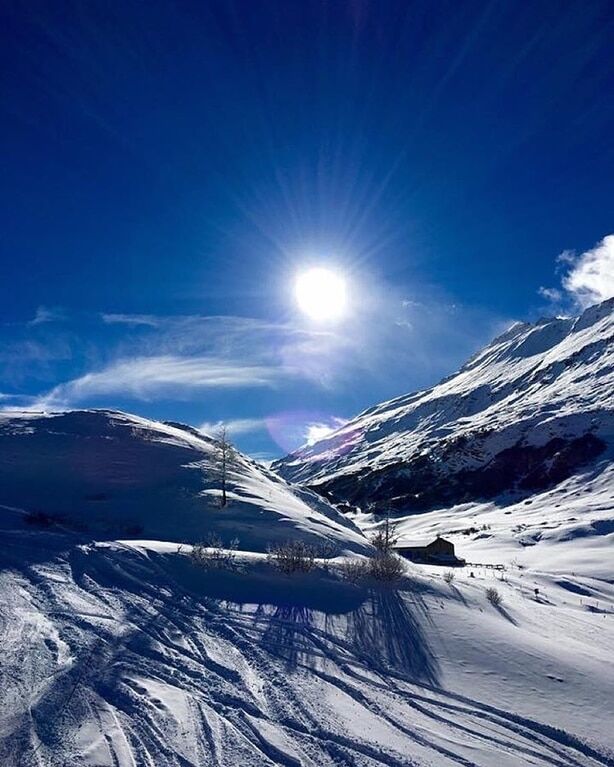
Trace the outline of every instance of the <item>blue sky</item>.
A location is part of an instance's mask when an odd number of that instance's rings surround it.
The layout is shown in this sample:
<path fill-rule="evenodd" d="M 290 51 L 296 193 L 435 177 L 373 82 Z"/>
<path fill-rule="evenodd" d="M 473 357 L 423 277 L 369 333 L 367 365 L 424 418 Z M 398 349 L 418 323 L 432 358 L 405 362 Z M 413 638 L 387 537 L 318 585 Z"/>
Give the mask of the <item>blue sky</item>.
<path fill-rule="evenodd" d="M 513 320 L 576 309 L 614 293 L 612 198 L 614 117 L 612 52 L 614 12 L 610 2 L 372 2 L 368 0 L 278 2 L 126 2 L 120 3 L 8 3 L 1 12 L 1 88 L 0 405 L 6 407 L 118 407 L 148 416 L 204 424 L 229 421 L 239 446 L 255 455 L 277 455 L 297 446 L 316 425 L 331 425 L 378 401 L 436 382 Z M 350 297 L 347 315 L 336 323 L 315 323 L 298 313 L 292 290 L 295 274 L 310 265 L 326 265 L 345 276 Z"/>

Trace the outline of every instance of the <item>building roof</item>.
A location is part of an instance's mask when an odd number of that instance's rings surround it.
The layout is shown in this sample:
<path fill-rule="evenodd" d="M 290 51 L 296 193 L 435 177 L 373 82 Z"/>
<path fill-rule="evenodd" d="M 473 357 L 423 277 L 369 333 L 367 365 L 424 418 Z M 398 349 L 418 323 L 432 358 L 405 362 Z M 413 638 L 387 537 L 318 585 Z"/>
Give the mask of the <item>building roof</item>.
<path fill-rule="evenodd" d="M 430 545 L 434 543 L 438 540 L 441 540 L 451 545 L 455 545 L 451 541 L 442 537 L 438 535 L 434 538 L 425 539 L 417 540 L 413 540 L 409 542 L 398 543 L 395 547 L 397 549 L 404 549 L 425 548 Z"/>

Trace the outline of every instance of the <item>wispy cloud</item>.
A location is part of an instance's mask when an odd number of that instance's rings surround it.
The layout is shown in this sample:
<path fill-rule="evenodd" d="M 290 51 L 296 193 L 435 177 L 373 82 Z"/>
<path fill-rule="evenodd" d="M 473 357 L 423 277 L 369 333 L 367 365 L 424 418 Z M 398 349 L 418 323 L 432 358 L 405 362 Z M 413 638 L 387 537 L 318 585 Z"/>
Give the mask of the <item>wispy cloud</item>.
<path fill-rule="evenodd" d="M 154 315 L 140 314 L 124 314 L 102 313 L 100 316 L 105 324 L 119 324 L 137 326 L 141 326 L 158 327 L 162 322 L 161 318 Z"/>
<path fill-rule="evenodd" d="M 237 419 L 232 419 L 224 421 L 210 422 L 204 422 L 197 427 L 207 434 L 212 435 L 223 426 L 225 426 L 229 434 L 234 437 L 259 431 L 266 429 L 266 420 L 261 418 L 241 418 Z"/>
<path fill-rule="evenodd" d="M 103 335 L 96 344 L 82 342 L 79 336 L 62 336 L 55 331 L 38 341 L 39 329 L 27 326 L 30 337 L 13 348 L 8 345 L 0 349 L 0 373 L 5 368 L 0 384 L 18 385 L 19 381 L 10 372 L 20 360 L 28 359 L 28 370 L 32 373 L 35 355 L 41 381 L 55 380 L 54 385 L 38 394 L 20 392 L 17 396 L 26 406 L 36 409 L 62 409 L 103 400 L 105 405 L 112 401 L 131 399 L 146 401 L 161 399 L 185 400 L 204 389 L 230 390 L 275 389 L 299 380 L 320 386 L 328 385 L 333 358 L 338 348 L 338 339 L 332 334 L 318 330 L 304 329 L 290 323 L 279 323 L 247 317 L 225 316 L 162 316 L 115 314 L 103 316 L 103 326 L 130 326 L 130 333 Z M 63 360 L 70 358 L 73 377 L 58 383 L 56 377 L 69 367 Z M 65 338 L 62 360 L 56 350 L 58 338 Z M 52 351 L 54 356 L 43 370 L 44 357 Z"/>
<path fill-rule="evenodd" d="M 119 360 L 95 372 L 91 372 L 55 387 L 51 391 L 39 398 L 37 406 L 43 408 L 64 407 L 104 395 L 115 395 L 143 400 L 172 395 L 180 399 L 188 393 L 205 388 L 239 388 L 274 387 L 282 376 L 290 376 L 292 371 L 273 367 L 269 365 L 245 364 L 227 359 L 208 356 L 186 357 L 166 355 Z"/>
<path fill-rule="evenodd" d="M 563 297 L 562 291 L 556 288 L 548 288 L 543 286 L 538 289 L 539 295 L 543 298 L 553 303 L 557 303 L 561 301 Z"/>
<path fill-rule="evenodd" d="M 348 421 L 337 417 L 332 417 L 327 423 L 321 422 L 311 423 L 306 426 L 305 435 L 305 442 L 307 445 L 311 445 L 327 437 L 337 429 L 344 425 Z"/>
<path fill-rule="evenodd" d="M 34 318 L 27 323 L 28 325 L 33 326 L 39 325 L 52 322 L 60 322 L 66 320 L 66 313 L 61 307 L 49 307 L 41 305 L 36 310 Z"/>
<path fill-rule="evenodd" d="M 10 348 L 5 360 L 0 343 L 0 388 L 16 390 L 13 405 L 38 410 L 58 410 L 82 406 L 129 407 L 131 400 L 140 402 L 201 400 L 205 390 L 212 407 L 235 408 L 237 417 L 245 413 L 242 394 L 259 389 L 259 405 L 273 414 L 263 423 L 251 418 L 231 419 L 230 428 L 235 435 L 267 430 L 285 450 L 320 437 L 341 424 L 331 421 L 328 411 L 336 412 L 342 393 L 358 391 L 356 401 L 360 403 L 368 386 L 372 388 L 371 400 L 386 399 L 410 388 L 430 383 L 486 340 L 492 319 L 480 314 L 481 323 L 469 312 L 450 306 L 438 296 L 421 295 L 419 302 L 369 283 L 369 290 L 361 293 L 360 309 L 338 325 L 327 329 L 317 328 L 296 319 L 283 321 L 234 316 L 161 316 L 146 314 L 112 313 L 97 316 L 96 326 L 76 322 L 60 327 L 44 324 L 39 327 L 5 328 L 5 333 L 26 335 L 17 348 Z M 43 344 L 28 349 L 27 377 L 14 375 L 25 344 Z M 295 402 L 316 410 L 298 419 Z M 287 421 L 279 418 L 278 408 L 293 414 Z M 51 351 L 52 359 L 33 359 Z"/>
<path fill-rule="evenodd" d="M 8 340 L 0 335 L 0 381 L 2 386 L 20 389 L 24 381 L 35 379 L 47 382 L 54 380 L 54 371 L 57 367 L 67 363 L 71 360 L 73 352 L 70 342 L 64 334 L 57 334 L 50 338 L 37 339 L 32 337 L 24 337 Z"/>
<path fill-rule="evenodd" d="M 563 251 L 557 258 L 558 270 L 561 275 L 561 287 L 541 287 L 538 293 L 556 307 L 573 310 L 582 309 L 605 300 L 614 296 L 614 233 L 606 236 L 591 249 L 579 254 L 569 250 Z"/>

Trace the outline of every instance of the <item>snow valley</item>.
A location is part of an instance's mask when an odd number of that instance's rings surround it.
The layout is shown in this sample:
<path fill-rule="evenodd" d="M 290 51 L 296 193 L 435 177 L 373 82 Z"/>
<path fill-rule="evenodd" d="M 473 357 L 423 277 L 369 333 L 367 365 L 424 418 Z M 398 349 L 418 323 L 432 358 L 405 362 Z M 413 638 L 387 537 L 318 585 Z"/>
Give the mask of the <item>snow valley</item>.
<path fill-rule="evenodd" d="M 155 422 L 109 409 L 59 413 L 5 412 L 0 416 L 0 625 L 2 629 L 0 703 L 0 758 L 5 766 L 180 767 L 208 765 L 359 766 L 435 765 L 596 767 L 614 765 L 614 452 L 614 301 L 607 301 L 574 318 L 516 325 L 433 389 L 402 397 L 367 410 L 324 440 L 283 459 L 269 470 L 234 450 L 227 474 L 228 499 L 222 506 L 216 439 L 181 424 Z M 383 581 L 362 565 L 380 555 L 371 540 L 392 518 L 396 544 L 411 546 L 443 535 L 468 564 L 456 567 L 403 562 L 400 578 Z M 288 542 L 301 554 L 301 567 L 288 566 Z"/>

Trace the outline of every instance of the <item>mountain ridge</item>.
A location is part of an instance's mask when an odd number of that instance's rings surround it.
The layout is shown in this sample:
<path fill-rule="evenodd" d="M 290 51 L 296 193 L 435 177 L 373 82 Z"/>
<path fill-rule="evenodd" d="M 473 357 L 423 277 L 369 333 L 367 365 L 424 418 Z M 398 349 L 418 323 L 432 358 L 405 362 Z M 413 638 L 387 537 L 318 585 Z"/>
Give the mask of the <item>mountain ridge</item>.
<path fill-rule="evenodd" d="M 459 370 L 431 388 L 401 396 L 369 408 L 325 438 L 274 463 L 272 468 L 290 481 L 306 484 L 335 501 L 362 507 L 387 504 L 400 511 L 422 511 L 463 501 L 488 499 L 502 494 L 545 489 L 574 474 L 581 466 L 611 454 L 614 441 L 614 298 L 585 310 L 579 317 L 542 319 L 535 323 L 516 323 L 471 357 Z"/>

